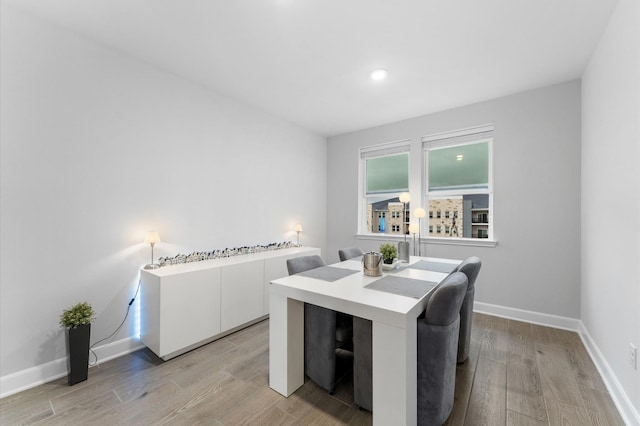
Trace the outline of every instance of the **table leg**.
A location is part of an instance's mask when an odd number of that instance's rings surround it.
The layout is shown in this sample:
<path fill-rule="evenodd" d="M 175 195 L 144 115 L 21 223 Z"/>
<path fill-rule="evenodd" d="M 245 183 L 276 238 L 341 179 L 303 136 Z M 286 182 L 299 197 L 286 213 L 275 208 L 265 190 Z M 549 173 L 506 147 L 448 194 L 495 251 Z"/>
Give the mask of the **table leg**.
<path fill-rule="evenodd" d="M 417 329 L 416 318 L 407 320 L 407 325 L 404 329 L 373 321 L 373 340 L 372 344 L 373 364 L 373 425 L 384 425 L 398 424 L 407 425 L 416 425 L 417 421 Z"/>
<path fill-rule="evenodd" d="M 304 303 L 284 296 L 271 293 L 270 298 L 269 344 L 269 384 L 272 389 L 287 397 L 304 384 Z"/>

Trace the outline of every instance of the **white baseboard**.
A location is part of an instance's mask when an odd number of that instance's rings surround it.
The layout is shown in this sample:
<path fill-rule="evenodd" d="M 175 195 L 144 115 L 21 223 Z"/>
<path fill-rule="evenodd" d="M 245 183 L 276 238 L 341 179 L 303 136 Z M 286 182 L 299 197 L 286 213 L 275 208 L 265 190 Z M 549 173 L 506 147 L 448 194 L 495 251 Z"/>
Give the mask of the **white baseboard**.
<path fill-rule="evenodd" d="M 0 399 L 45 383 L 58 379 L 67 375 L 67 358 L 65 357 L 38 366 L 0 377 Z M 98 357 L 98 364 L 102 363 L 137 350 L 145 346 L 136 338 L 130 337 L 94 348 L 94 351 Z M 93 355 L 90 355 L 90 362 L 94 362 Z"/>
<path fill-rule="evenodd" d="M 631 426 L 640 426 L 640 414 L 634 407 L 611 368 L 596 344 L 590 335 L 587 329 L 581 321 L 580 336 L 584 345 L 588 352 L 604 382 L 618 410 L 626 425 Z"/>
<path fill-rule="evenodd" d="M 622 418 L 628 426 L 640 426 L 640 415 L 631 402 L 611 368 L 588 332 L 581 320 L 502 306 L 489 304 L 475 301 L 474 306 L 474 311 L 500 317 L 577 332 L 603 380 Z"/>
<path fill-rule="evenodd" d="M 572 331 L 580 332 L 580 320 L 571 318 L 542 313 L 519 309 L 479 302 L 474 302 L 474 311 L 491 315 L 550 327 Z"/>

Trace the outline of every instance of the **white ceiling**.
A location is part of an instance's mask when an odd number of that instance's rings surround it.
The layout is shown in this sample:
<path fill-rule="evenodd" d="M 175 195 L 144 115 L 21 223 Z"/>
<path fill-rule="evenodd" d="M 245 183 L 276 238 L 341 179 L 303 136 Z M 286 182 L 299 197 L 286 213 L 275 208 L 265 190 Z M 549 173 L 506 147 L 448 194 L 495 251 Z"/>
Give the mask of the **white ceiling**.
<path fill-rule="evenodd" d="M 565 81 L 580 77 L 604 29 L 617 0 L 254 0 L 2 0 L 52 22 L 222 93 L 250 104 L 325 136 L 330 136 L 438 111 Z M 389 78 L 382 82 L 372 82 L 367 76 L 375 67 L 389 70 Z"/>

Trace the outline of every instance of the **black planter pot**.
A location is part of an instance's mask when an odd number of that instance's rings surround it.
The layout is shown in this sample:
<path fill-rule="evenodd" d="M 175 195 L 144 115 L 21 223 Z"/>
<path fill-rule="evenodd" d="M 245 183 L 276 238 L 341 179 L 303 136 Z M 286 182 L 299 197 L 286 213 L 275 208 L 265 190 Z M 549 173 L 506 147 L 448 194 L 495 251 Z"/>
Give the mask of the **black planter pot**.
<path fill-rule="evenodd" d="M 68 384 L 71 385 L 87 380 L 88 374 L 89 347 L 90 341 L 90 323 L 73 328 L 67 329 L 67 346 L 69 351 L 68 364 Z"/>
<path fill-rule="evenodd" d="M 385 259 L 382 261 L 386 264 L 393 264 L 394 259 L 390 258 L 392 259 Z"/>

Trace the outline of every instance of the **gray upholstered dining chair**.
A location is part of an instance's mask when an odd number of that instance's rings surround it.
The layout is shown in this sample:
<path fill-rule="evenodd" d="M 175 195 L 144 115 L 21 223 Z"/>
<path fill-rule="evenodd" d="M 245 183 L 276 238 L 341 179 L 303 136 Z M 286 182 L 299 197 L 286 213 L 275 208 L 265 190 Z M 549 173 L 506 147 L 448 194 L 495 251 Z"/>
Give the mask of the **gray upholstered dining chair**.
<path fill-rule="evenodd" d="M 455 272 L 448 276 L 434 291 L 427 305 L 424 318 L 418 318 L 417 373 L 417 415 L 418 425 L 442 425 L 450 415 L 454 403 L 455 381 L 460 320 L 460 311 L 468 284 L 467 276 L 461 272 Z"/>
<path fill-rule="evenodd" d="M 417 356 L 418 384 L 418 424 L 428 425 L 435 424 L 441 425 L 449 416 L 453 405 L 455 385 L 455 378 L 460 319 L 459 313 L 467 286 L 466 274 L 461 273 L 452 273 L 443 280 L 431 294 L 424 314 L 418 320 L 418 352 Z M 372 411 L 372 321 L 353 316 L 354 366 L 354 404 L 363 409 Z"/>
<path fill-rule="evenodd" d="M 303 256 L 287 260 L 287 266 L 288 274 L 292 275 L 325 266 L 325 263 L 321 256 L 317 255 L 311 255 L 307 256 Z"/>
<path fill-rule="evenodd" d="M 336 353 L 338 349 L 351 351 L 353 346 L 352 339 L 353 333 L 352 316 L 344 313 L 338 312 L 311 304 L 304 303 L 304 346 L 305 374 L 330 394 L 333 394 L 336 383 Z M 320 267 L 325 266 L 323 259 L 317 255 L 300 257 L 287 260 L 288 275 L 292 275 Z"/>
<path fill-rule="evenodd" d="M 468 359 L 470 346 L 470 341 L 472 325 L 473 310 L 475 290 L 475 283 L 481 267 L 481 260 L 477 257 L 473 256 L 465 259 L 453 272 L 462 272 L 467 276 L 468 286 L 460 312 L 460 329 L 457 359 L 457 363 L 463 363 Z"/>
<path fill-rule="evenodd" d="M 338 252 L 340 260 L 340 261 L 344 261 L 356 257 L 361 256 L 365 253 L 359 248 L 355 247 L 347 247 L 349 248 L 340 249 Z"/>

